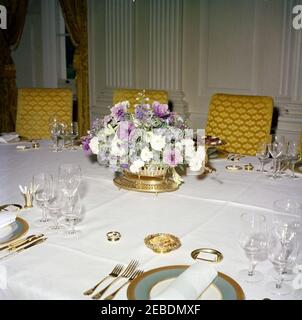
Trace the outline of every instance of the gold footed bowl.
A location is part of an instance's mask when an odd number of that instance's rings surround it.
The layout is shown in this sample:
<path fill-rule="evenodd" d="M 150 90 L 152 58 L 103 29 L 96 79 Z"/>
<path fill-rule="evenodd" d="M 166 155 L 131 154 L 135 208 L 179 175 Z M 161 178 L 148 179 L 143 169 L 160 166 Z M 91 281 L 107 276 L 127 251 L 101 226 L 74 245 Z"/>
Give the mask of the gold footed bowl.
<path fill-rule="evenodd" d="M 138 174 L 134 174 L 127 170 L 124 170 L 122 174 L 118 176 L 114 179 L 114 184 L 120 189 L 133 190 L 131 191 L 150 193 L 157 193 L 172 192 L 177 190 L 179 186 L 169 177 L 168 173 L 168 169 L 163 167 L 157 167 L 153 168 L 143 167 Z"/>

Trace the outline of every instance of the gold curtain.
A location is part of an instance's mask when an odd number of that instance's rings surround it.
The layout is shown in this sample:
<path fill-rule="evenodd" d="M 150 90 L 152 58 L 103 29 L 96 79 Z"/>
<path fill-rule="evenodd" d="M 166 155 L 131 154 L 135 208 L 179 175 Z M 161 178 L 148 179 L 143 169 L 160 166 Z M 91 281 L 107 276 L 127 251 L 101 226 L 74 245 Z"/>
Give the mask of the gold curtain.
<path fill-rule="evenodd" d="M 7 29 L 5 30 L 0 29 L 0 132 L 5 132 L 14 131 L 15 127 L 17 107 L 16 69 L 10 52 L 18 47 L 22 34 L 24 26 L 28 3 L 28 0 L 0 0 L 0 4 L 5 6 L 7 10 Z"/>
<path fill-rule="evenodd" d="M 79 131 L 81 135 L 86 135 L 87 131 L 90 127 L 89 100 L 88 64 L 88 42 L 87 19 L 87 0 L 60 0 L 61 5 L 66 25 L 72 41 L 76 48 L 74 59 L 74 65 L 76 72 L 77 98 L 78 98 L 78 119 Z"/>

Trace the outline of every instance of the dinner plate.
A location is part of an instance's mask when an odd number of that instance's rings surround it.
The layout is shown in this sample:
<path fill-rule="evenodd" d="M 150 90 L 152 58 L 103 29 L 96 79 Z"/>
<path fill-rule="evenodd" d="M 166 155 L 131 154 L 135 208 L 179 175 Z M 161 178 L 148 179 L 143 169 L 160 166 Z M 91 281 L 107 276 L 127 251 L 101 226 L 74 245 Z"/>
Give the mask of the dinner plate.
<path fill-rule="evenodd" d="M 16 240 L 24 235 L 28 231 L 29 227 L 27 222 L 23 219 L 19 217 L 17 217 L 15 222 L 5 227 L 0 229 L 0 246 L 9 244 L 11 242 Z"/>
<path fill-rule="evenodd" d="M 127 296 L 129 300 L 150 300 L 157 295 L 173 281 L 178 276 L 190 266 L 176 265 L 174 266 L 170 266 L 153 269 L 144 273 L 131 282 L 127 291 Z M 244 300 L 244 292 L 237 282 L 228 276 L 222 273 L 218 273 L 218 275 L 211 285 L 210 285 L 197 300 Z"/>

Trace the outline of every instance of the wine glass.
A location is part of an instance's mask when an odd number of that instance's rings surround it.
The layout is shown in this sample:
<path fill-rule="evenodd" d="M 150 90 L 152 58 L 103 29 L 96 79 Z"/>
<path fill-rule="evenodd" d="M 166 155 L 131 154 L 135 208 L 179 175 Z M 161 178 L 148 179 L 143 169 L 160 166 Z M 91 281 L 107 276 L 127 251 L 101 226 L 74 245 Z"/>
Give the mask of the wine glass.
<path fill-rule="evenodd" d="M 270 234 L 268 245 L 268 256 L 269 260 L 273 265 L 275 269 L 278 273 L 278 277 L 276 282 L 274 281 L 267 283 L 267 290 L 276 295 L 286 295 L 292 293 L 292 287 L 289 285 L 283 283 L 284 279 L 284 274 L 289 264 L 294 264 L 298 255 L 299 249 L 299 243 L 296 236 L 296 232 L 291 226 L 284 227 L 283 229 L 279 227 L 274 227 Z"/>
<path fill-rule="evenodd" d="M 60 165 L 59 170 L 59 179 L 62 183 L 63 191 L 68 197 L 71 202 L 72 198 L 76 193 L 81 182 L 82 175 L 80 166 L 75 164 L 67 164 L 69 163 Z"/>
<path fill-rule="evenodd" d="M 58 122 L 53 122 L 50 127 L 50 133 L 52 138 L 54 142 L 54 146 L 52 147 L 52 151 L 55 152 L 60 152 L 63 150 L 62 145 L 59 145 L 60 140 L 62 141 L 64 133 L 64 127 L 63 123 L 56 121 Z"/>
<path fill-rule="evenodd" d="M 244 250 L 246 255 L 250 262 L 250 269 L 240 270 L 239 275 L 240 279 L 247 282 L 257 282 L 262 281 L 264 277 L 262 273 L 255 270 L 255 268 L 258 262 L 263 261 L 267 259 L 267 241 L 266 224 L 266 220 L 264 216 L 260 214 L 252 213 L 245 213 L 241 215 L 242 230 L 239 238 L 239 242 L 241 246 Z"/>
<path fill-rule="evenodd" d="M 83 218 L 83 213 L 81 201 L 80 197 L 78 193 L 76 193 L 73 197 L 71 201 L 66 201 L 65 205 L 62 210 L 62 213 L 64 217 L 64 221 L 63 222 L 67 227 L 66 231 L 65 232 L 65 236 L 68 238 L 77 236 L 82 232 L 79 230 L 75 230 L 75 226 L 81 222 Z"/>
<path fill-rule="evenodd" d="M 61 211 L 65 205 L 67 200 L 62 189 L 62 184 L 60 181 L 56 181 L 53 185 L 52 196 L 50 200 L 48 201 L 46 206 L 48 210 L 50 217 L 52 217 L 53 221 L 53 225 L 48 228 L 49 231 L 53 231 L 57 233 L 63 229 L 66 229 L 61 225 L 59 224 L 58 220 L 61 215 Z"/>
<path fill-rule="evenodd" d="M 267 158 L 268 160 L 269 154 L 269 152 L 267 143 L 260 143 L 257 149 L 256 156 L 260 162 L 261 166 L 259 172 L 264 173 L 264 163 Z"/>
<path fill-rule="evenodd" d="M 66 131 L 66 135 L 71 141 L 71 145 L 70 149 L 71 151 L 75 151 L 77 150 L 74 145 L 74 140 L 78 137 L 79 133 L 78 128 L 78 123 L 76 122 L 72 122 L 67 126 Z"/>
<path fill-rule="evenodd" d="M 291 140 L 288 144 L 287 154 L 287 158 L 290 165 L 291 174 L 290 177 L 293 178 L 298 178 L 295 174 L 295 164 L 301 160 L 300 150 L 300 145 L 296 142 L 292 142 Z"/>
<path fill-rule="evenodd" d="M 46 210 L 47 208 L 47 202 L 52 198 L 53 184 L 53 178 L 51 174 L 45 173 L 41 173 L 37 175 L 34 175 L 33 180 L 33 185 L 35 190 L 36 188 L 35 197 L 35 201 L 38 206 L 42 209 L 42 218 L 36 221 L 35 224 L 40 227 L 46 225 L 50 220 L 48 219 Z"/>
<path fill-rule="evenodd" d="M 274 179 L 276 179 L 278 176 L 278 165 L 277 161 L 278 157 L 280 157 L 283 151 L 283 144 L 280 142 L 275 141 L 274 143 L 268 144 L 269 153 L 270 153 L 273 159 L 273 175 L 270 176 Z"/>

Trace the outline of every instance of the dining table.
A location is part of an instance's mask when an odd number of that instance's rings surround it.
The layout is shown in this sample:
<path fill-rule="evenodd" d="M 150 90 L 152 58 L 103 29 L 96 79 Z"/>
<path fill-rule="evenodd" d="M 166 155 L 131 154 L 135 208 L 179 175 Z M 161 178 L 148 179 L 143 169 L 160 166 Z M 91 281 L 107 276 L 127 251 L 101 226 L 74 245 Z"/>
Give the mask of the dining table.
<path fill-rule="evenodd" d="M 160 267 L 178 265 L 193 265 L 196 261 L 191 257 L 191 252 L 199 248 L 213 248 L 223 254 L 223 260 L 213 266 L 219 271 L 227 275 L 236 281 L 241 287 L 247 300 L 275 299 L 295 299 L 295 295 L 283 296 L 275 296 L 266 290 L 266 283 L 273 280 L 272 271 L 273 265 L 268 259 L 259 263 L 256 268 L 264 274 L 264 280 L 257 283 L 248 283 L 240 280 L 238 276 L 239 271 L 248 267 L 249 262 L 238 240 L 241 229 L 241 214 L 246 213 L 261 213 L 267 218 L 268 223 L 272 223 L 273 202 L 280 199 L 293 199 L 301 202 L 302 190 L 302 175 L 297 173 L 298 178 L 293 179 L 286 175 L 274 180 L 266 174 L 257 171 L 260 165 L 258 159 L 252 156 L 243 157 L 234 162 L 224 157 L 210 159 L 210 164 L 217 171 L 199 176 L 193 175 L 183 176 L 184 182 L 177 191 L 157 194 L 137 192 L 119 189 L 113 183 L 114 173 L 111 168 L 101 166 L 96 159 L 85 154 L 80 148 L 76 151 L 65 150 L 58 152 L 51 152 L 51 142 L 44 140 L 37 149 L 17 149 L 18 143 L 0 144 L 0 205 L 9 203 L 24 204 L 24 200 L 18 185 L 26 186 L 31 183 L 33 175 L 43 172 L 52 173 L 56 178 L 59 165 L 65 163 L 74 163 L 80 165 L 82 172 L 82 179 L 79 189 L 84 217 L 81 223 L 75 227 L 82 232 L 78 237 L 67 238 L 57 234 L 47 234 L 46 228 L 36 226 L 34 222 L 41 216 L 41 209 L 36 206 L 18 211 L 17 215 L 26 220 L 29 225 L 27 235 L 44 233 L 48 239 L 41 244 L 0 261 L 0 270 L 5 268 L 7 277 L 7 286 L 0 289 L 0 299 L 51 300 L 88 300 L 92 298 L 82 294 L 88 289 L 110 273 L 113 267 L 118 264 L 126 265 L 133 259 L 139 260 L 139 269 L 146 271 Z M 158 254 L 146 247 L 144 240 L 149 234 L 168 233 L 180 238 L 181 245 L 178 249 L 164 254 Z M 108 241 L 106 234 L 111 231 L 118 231 L 121 235 L 121 240 L 114 242 Z M 127 299 L 127 285 L 117 294 L 116 299 Z M 243 169 L 237 171 L 227 170 L 226 165 L 240 165 Z M 252 164 L 253 170 L 244 170 L 247 164 Z M 272 163 L 268 162 L 265 168 L 270 169 Z"/>

